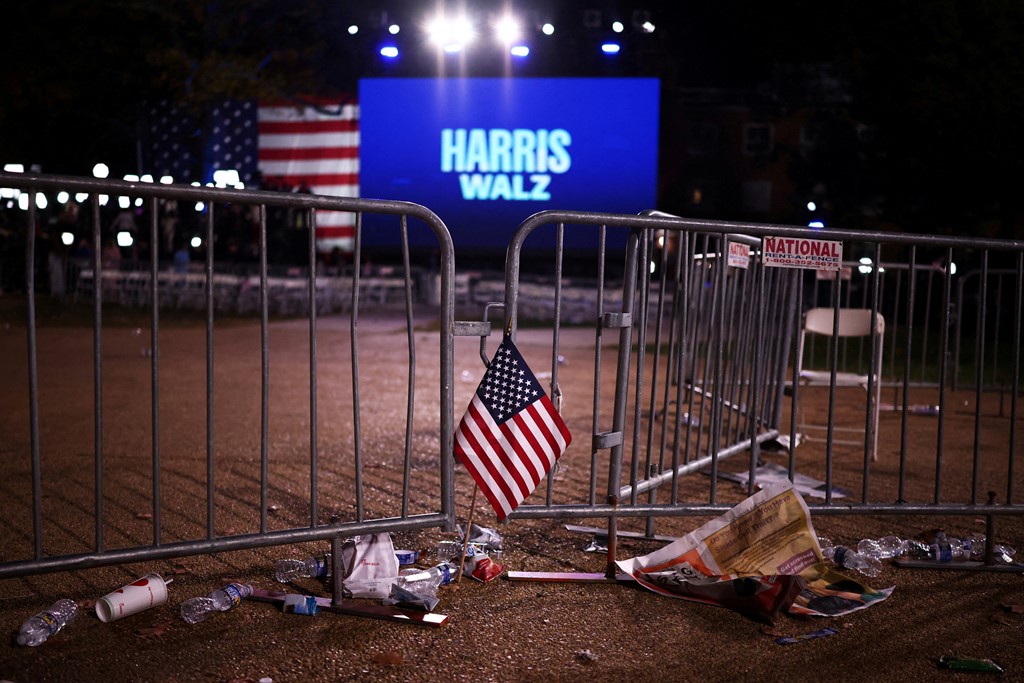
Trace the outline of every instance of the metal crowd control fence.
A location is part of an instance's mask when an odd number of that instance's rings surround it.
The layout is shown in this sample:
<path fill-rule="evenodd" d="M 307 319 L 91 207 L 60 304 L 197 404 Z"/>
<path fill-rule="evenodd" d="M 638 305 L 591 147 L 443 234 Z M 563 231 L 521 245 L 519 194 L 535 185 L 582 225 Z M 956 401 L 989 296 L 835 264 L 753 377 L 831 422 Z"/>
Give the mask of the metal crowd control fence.
<path fill-rule="evenodd" d="M 92 343 L 38 318 L 36 238 L 24 240 L 28 366 L 16 363 L 6 379 L 0 411 L 5 457 L 3 533 L 0 578 L 327 539 L 372 532 L 453 527 L 452 432 L 453 244 L 443 221 L 423 206 L 402 202 L 56 177 L 2 174 L 0 185 L 27 194 L 26 226 L 40 223 L 36 193 L 79 192 L 90 209 L 84 237 L 96 247 L 78 278 L 104 284 L 82 289 L 92 304 Z M 163 202 L 204 203 L 201 239 L 207 246 L 203 271 L 180 279 L 153 249 L 143 256 L 149 270 L 123 270 L 104 264 L 100 247 L 109 228 L 101 212 L 100 196 L 137 199 L 147 222 L 137 238 L 156 246 Z M 259 321 L 218 323 L 221 265 L 213 256 L 221 207 L 248 206 L 256 216 L 258 266 L 245 282 Z M 404 263 L 391 275 L 400 281 L 406 328 L 396 334 L 393 314 L 386 325 L 374 324 L 374 300 L 367 314 L 361 263 L 363 217 L 383 215 Z M 268 259 L 268 209 L 283 208 L 306 213 L 307 263 L 287 294 L 306 319 L 271 320 L 271 311 L 285 293 L 274 289 Z M 353 261 L 346 275 L 324 278 L 318 270 L 313 226 L 317 209 L 352 212 L 356 219 Z M 409 233 L 414 228 L 435 237 L 439 293 L 425 313 L 414 306 Z M 149 330 L 106 324 L 104 286 L 112 287 L 148 304 Z M 180 285 L 202 301 L 206 324 L 161 323 L 161 312 Z M 366 411 L 391 411 L 393 432 L 363 431 L 360 420 Z M 438 329 L 420 342 L 436 360 L 425 372 L 418 363 L 415 324 Z M 93 391 L 76 402 L 56 401 L 63 387 L 91 382 Z M 338 295 L 346 298 L 343 317 L 321 318 L 317 310 Z M 28 401 L 18 400 L 15 385 L 27 380 Z M 8 334 L 6 355 L 21 358 Z M 371 358 L 384 361 L 367 366 L 366 344 Z M 199 358 L 205 346 L 205 377 Z"/>
<path fill-rule="evenodd" d="M 821 482 L 822 498 L 807 500 L 814 515 L 1018 516 L 1024 512 L 1017 498 L 1021 289 L 992 285 L 992 274 L 1012 272 L 1021 281 L 1024 245 L 1019 242 L 737 223 L 689 220 L 652 212 L 637 216 L 551 210 L 531 216 L 516 231 L 506 258 L 505 310 L 521 350 L 532 341 L 546 349 L 549 339 L 532 324 L 524 329 L 519 293 L 524 250 L 532 233 L 553 235 L 554 248 L 532 248 L 529 263 L 551 258 L 553 310 L 550 393 L 556 401 L 572 391 L 564 416 L 577 437 L 542 490 L 511 515 L 515 518 L 608 518 L 609 576 L 620 518 L 646 520 L 645 529 L 628 533 L 651 537 L 655 518 L 717 515 L 754 490 L 765 458 L 780 455 L 787 477 L 810 476 Z M 887 385 L 897 393 L 873 423 L 876 377 L 869 373 L 857 396 L 859 409 L 835 380 L 841 363 L 855 360 L 837 335 L 820 351 L 832 380 L 817 394 L 797 377 L 794 352 L 805 309 L 821 307 L 862 307 L 886 318 Z M 865 253 L 873 264 L 860 280 L 820 279 L 813 270 L 764 267 L 760 242 L 766 237 L 839 241 L 846 256 Z M 593 328 L 586 330 L 563 325 L 561 318 L 565 234 L 571 230 L 592 233 L 596 257 Z M 589 417 L 580 412 L 582 385 L 559 380 L 570 368 L 558 360 L 571 355 L 576 363 L 592 353 L 593 411 Z M 827 420 L 827 435 L 821 444 L 802 442 L 795 417 L 804 409 L 817 409 Z M 974 320 L 972 347 L 956 367 L 951 341 L 956 321 Z M 951 267 L 920 264 L 959 260 L 978 264 L 976 285 L 957 289 Z M 604 309 L 611 264 L 622 257 L 621 308 Z M 843 420 L 865 428 L 860 446 L 841 447 L 833 435 Z M 994 417 L 992 391 L 997 384 L 1011 401 L 1006 415 Z M 988 382 L 983 370 L 999 347 L 999 383 Z M 867 340 L 859 354 L 865 368 L 873 368 L 878 347 Z M 971 367 L 975 382 L 969 387 L 952 386 L 955 367 L 963 374 Z M 937 285 L 923 290 L 917 277 L 896 280 L 893 274 L 922 272 Z M 718 486 L 722 475 L 731 475 L 742 487 Z M 879 437 L 879 460 L 871 460 L 875 430 Z M 605 347 L 613 347 L 617 360 L 608 367 Z M 922 365 L 928 382 L 914 381 Z M 699 471 L 710 478 L 683 477 Z"/>

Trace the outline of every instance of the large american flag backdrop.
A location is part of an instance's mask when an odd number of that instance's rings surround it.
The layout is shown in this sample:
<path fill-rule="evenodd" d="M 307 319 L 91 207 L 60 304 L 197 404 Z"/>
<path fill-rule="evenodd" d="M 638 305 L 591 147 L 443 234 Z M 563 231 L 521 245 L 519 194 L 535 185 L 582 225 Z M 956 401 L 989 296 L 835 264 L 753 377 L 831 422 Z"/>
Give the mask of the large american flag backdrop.
<path fill-rule="evenodd" d="M 499 521 L 508 516 L 536 487 L 551 469 L 572 440 L 569 430 L 511 339 L 506 335 L 496 352 L 455 434 L 454 455 L 467 469 L 496 512 Z"/>
<path fill-rule="evenodd" d="M 212 108 L 204 121 L 165 101 L 158 103 L 150 109 L 148 154 L 144 164 L 154 176 L 170 175 L 177 182 L 211 182 L 216 170 L 236 170 L 248 188 L 257 183 L 264 188 L 348 197 L 359 197 L 359 106 L 353 101 L 339 99 L 314 106 L 257 104 L 249 101 L 226 101 Z M 336 247 L 348 252 L 353 248 L 355 215 L 347 212 L 317 211 L 317 250 L 328 252 Z"/>

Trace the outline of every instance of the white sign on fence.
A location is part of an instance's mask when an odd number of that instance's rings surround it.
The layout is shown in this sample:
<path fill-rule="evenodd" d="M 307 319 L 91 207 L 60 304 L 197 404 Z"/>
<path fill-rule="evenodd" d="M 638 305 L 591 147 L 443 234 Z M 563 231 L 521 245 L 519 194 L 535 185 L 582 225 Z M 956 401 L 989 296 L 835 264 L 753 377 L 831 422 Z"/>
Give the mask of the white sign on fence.
<path fill-rule="evenodd" d="M 798 238 L 765 236 L 763 240 L 763 263 L 767 266 L 801 268 L 820 270 L 839 271 L 842 263 L 842 243 L 838 241 Z"/>
<path fill-rule="evenodd" d="M 749 245 L 737 242 L 729 242 L 728 265 L 732 267 L 747 269 L 749 265 L 750 247 Z"/>

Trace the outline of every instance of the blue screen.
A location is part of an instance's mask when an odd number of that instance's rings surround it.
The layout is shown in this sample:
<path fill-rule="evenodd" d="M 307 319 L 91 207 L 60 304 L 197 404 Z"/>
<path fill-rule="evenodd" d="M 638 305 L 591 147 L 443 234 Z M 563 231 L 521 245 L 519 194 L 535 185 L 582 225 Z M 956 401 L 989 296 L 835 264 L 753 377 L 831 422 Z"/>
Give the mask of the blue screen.
<path fill-rule="evenodd" d="M 659 80 L 630 78 L 530 79 L 473 78 L 461 79 L 363 79 L 360 84 L 360 193 L 363 197 L 402 200 L 422 204 L 436 213 L 448 225 L 456 248 L 505 247 L 516 227 L 531 214 L 547 209 L 634 213 L 656 206 L 659 93 Z M 566 229 L 565 248 L 586 248 L 596 245 L 593 235 Z M 375 218 L 366 216 L 363 242 L 375 243 Z"/>

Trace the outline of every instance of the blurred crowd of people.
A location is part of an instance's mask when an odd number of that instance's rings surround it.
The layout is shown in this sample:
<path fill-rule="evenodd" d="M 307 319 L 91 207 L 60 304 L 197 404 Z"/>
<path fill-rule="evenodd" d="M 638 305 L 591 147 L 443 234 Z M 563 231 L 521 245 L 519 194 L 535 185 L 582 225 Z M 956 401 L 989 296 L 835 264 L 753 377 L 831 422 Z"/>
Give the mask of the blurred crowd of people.
<path fill-rule="evenodd" d="M 95 251 L 99 248 L 104 268 L 128 269 L 149 268 L 154 246 L 161 266 L 181 272 L 204 265 L 209 247 L 206 238 L 207 209 L 160 198 L 157 203 L 156 239 L 154 244 L 151 202 L 143 201 L 140 206 L 120 207 L 115 200 L 100 208 L 101 244 L 94 244 L 93 206 L 88 200 L 83 204 L 71 199 L 62 205 L 55 203 L 44 209 L 37 208 L 32 232 L 35 240 L 34 277 L 35 291 L 63 296 L 71 290 L 76 271 L 83 267 L 91 268 Z M 259 260 L 259 207 L 241 203 L 214 204 L 214 259 L 219 268 L 251 269 Z M 267 206 L 267 260 L 271 265 L 308 266 L 308 227 L 306 211 L 281 207 Z M 10 202 L 0 206 L 0 292 L 24 291 L 26 282 L 26 236 L 29 232 L 29 212 Z M 322 262 L 330 266 L 339 266 L 345 255 L 337 251 L 321 256 Z M 283 191 L 288 188 L 266 187 Z"/>

